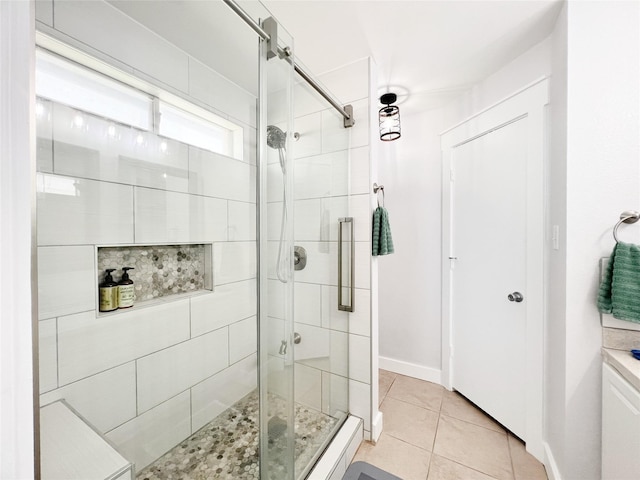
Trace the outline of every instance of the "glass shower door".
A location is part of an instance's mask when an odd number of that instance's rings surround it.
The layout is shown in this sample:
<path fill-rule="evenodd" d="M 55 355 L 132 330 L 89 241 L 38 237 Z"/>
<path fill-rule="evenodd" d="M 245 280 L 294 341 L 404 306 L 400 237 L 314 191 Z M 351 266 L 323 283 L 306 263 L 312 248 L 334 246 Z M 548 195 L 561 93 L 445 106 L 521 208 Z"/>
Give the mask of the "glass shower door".
<path fill-rule="evenodd" d="M 348 312 L 353 306 L 353 224 L 349 215 L 349 158 L 350 130 L 343 127 L 343 117 L 303 81 L 294 85 L 293 65 L 286 59 L 275 57 L 261 60 L 262 84 L 266 104 L 263 109 L 260 173 L 260 275 L 261 445 L 261 470 L 266 479 L 304 479 L 348 415 Z M 292 46 L 287 37 L 282 46 Z M 282 41 L 286 32 L 278 32 Z"/>
<path fill-rule="evenodd" d="M 259 312 L 260 410 L 260 461 L 262 478 L 277 480 L 294 478 L 294 446 L 296 442 L 293 397 L 294 379 L 293 352 L 293 203 L 292 192 L 294 168 L 291 152 L 292 129 L 291 96 L 293 77 L 293 65 L 287 57 L 279 55 L 267 58 L 270 43 L 262 40 L 260 61 L 261 113 L 259 124 L 258 203 L 259 244 L 258 249 Z M 278 43 L 280 48 L 292 47 L 292 39 L 269 17 L 262 25 Z"/>
<path fill-rule="evenodd" d="M 354 258 L 352 248 L 354 224 L 350 216 L 349 187 L 349 163 L 350 129 L 344 128 L 343 117 L 306 83 L 301 81 L 294 90 L 295 128 L 298 137 L 293 145 L 294 169 L 294 260 L 295 264 L 294 287 L 294 327 L 295 349 L 294 398 L 296 411 L 297 439 L 296 474 L 299 479 L 306 474 L 331 440 L 348 414 L 348 370 L 349 366 L 348 329 L 348 311 L 355 306 L 352 296 Z"/>

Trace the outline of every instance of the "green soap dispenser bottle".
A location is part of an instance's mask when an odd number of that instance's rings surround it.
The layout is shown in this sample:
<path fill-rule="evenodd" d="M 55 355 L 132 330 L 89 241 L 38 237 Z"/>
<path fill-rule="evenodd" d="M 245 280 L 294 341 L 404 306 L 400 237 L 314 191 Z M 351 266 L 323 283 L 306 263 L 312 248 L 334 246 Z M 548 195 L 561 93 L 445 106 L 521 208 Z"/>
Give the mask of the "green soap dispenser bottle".
<path fill-rule="evenodd" d="M 102 312 L 109 312 L 118 309 L 119 304 L 118 301 L 118 284 L 113 279 L 110 273 L 117 269 L 106 269 L 106 274 L 103 282 L 99 286 L 99 310 Z"/>
<path fill-rule="evenodd" d="M 132 267 L 122 267 L 123 273 L 121 280 L 118 283 L 118 308 L 128 308 L 133 306 L 134 302 L 134 283 L 129 277 L 128 270 L 134 269 Z"/>

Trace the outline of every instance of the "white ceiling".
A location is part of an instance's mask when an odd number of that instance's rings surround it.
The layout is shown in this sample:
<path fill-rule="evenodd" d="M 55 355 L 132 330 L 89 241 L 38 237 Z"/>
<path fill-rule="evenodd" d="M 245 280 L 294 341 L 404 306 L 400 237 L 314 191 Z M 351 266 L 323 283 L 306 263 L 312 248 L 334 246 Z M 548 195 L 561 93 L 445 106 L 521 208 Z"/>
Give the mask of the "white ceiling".
<path fill-rule="evenodd" d="M 404 115 L 439 106 L 466 90 L 549 35 L 559 12 L 562 0 L 446 0 L 442 1 L 422 0 L 262 0 L 264 4 L 294 38 L 295 55 L 312 75 L 319 75 L 368 56 L 373 58 L 379 69 L 379 94 L 389 90 L 399 94 Z M 252 93 L 257 93 L 257 35 L 221 1 L 174 0 L 145 1 L 141 0 L 107 0 L 115 6 Z M 257 0 L 236 0 L 255 18 L 265 18 L 269 13 Z"/>
<path fill-rule="evenodd" d="M 439 106 L 489 75 L 546 37 L 550 34 L 561 6 L 561 0 L 458 1 L 348 0 L 263 0 L 264 4 L 294 37 L 296 56 L 315 74 L 321 74 L 370 55 L 378 66 L 379 80 L 379 94 L 388 91 L 405 95 L 398 101 L 404 103 L 403 112 L 410 113 Z"/>

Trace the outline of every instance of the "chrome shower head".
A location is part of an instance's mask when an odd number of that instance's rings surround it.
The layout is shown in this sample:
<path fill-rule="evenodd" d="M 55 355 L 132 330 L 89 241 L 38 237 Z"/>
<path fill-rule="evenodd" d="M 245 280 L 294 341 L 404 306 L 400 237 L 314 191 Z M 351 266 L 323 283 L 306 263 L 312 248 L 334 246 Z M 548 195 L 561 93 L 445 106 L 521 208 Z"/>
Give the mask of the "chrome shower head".
<path fill-rule="evenodd" d="M 286 135 L 278 126 L 269 125 L 267 128 L 267 145 L 272 148 L 277 149 L 281 149 L 285 148 L 286 139 Z"/>

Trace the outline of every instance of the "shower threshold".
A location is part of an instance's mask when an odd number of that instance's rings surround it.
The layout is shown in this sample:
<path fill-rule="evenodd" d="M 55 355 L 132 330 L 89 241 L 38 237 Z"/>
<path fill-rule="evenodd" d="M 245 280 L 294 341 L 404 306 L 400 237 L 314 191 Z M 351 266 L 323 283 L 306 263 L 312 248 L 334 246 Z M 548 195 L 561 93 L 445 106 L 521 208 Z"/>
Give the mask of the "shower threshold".
<path fill-rule="evenodd" d="M 192 435 L 136 474 L 136 480 L 208 480 L 212 479 L 231 480 L 243 479 L 250 480 L 260 478 L 259 461 L 259 402 L 258 391 L 254 390 Z M 296 478 L 304 471 L 342 422 L 343 417 L 334 417 L 296 403 L 295 408 L 295 450 Z M 278 420 L 269 435 L 269 457 L 273 463 L 269 468 L 269 479 L 274 480 L 282 480 L 287 477 L 285 455 L 288 444 L 284 420 Z M 284 401 L 270 394 L 269 405 L 276 405 L 280 403 L 284 406 Z"/>

